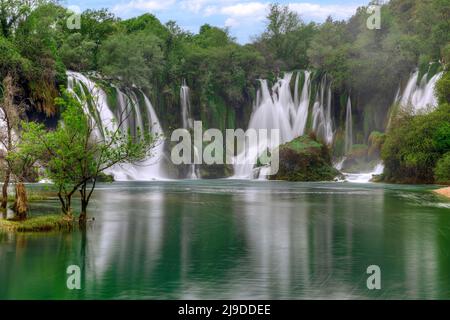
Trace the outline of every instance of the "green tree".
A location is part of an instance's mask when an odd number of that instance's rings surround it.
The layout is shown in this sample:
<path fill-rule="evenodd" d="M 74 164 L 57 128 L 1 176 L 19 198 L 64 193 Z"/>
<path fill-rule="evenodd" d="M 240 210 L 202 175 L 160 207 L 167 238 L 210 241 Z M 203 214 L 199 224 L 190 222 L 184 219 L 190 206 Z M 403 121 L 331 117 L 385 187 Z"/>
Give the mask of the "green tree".
<path fill-rule="evenodd" d="M 385 164 L 385 173 L 387 181 L 413 183 L 433 183 L 435 176 L 434 170 L 438 162 L 450 149 L 450 105 L 444 104 L 439 106 L 436 110 L 428 114 L 413 116 L 409 114 L 401 113 L 394 119 L 390 130 L 387 134 L 385 142 L 382 149 L 382 158 Z"/>
<path fill-rule="evenodd" d="M 86 222 L 88 205 L 96 186 L 97 179 L 108 169 L 121 164 L 138 162 L 150 155 L 151 149 L 156 141 L 154 136 L 147 134 L 137 140 L 127 132 L 124 131 L 123 124 L 128 115 L 123 115 L 121 122 L 115 124 L 112 130 L 105 130 L 103 135 L 97 135 L 97 125 L 95 121 L 84 113 L 82 104 L 69 93 L 64 90 L 62 97 L 58 99 L 57 103 L 63 110 L 60 122 L 56 130 L 47 133 L 44 126 L 33 123 L 24 124 L 21 150 L 31 150 L 38 154 L 41 163 L 46 169 L 46 173 L 58 188 L 58 196 L 62 206 L 62 212 L 67 215 L 71 215 L 71 201 L 74 194 L 79 190 L 81 198 L 81 212 L 79 218 L 81 226 Z M 32 146 L 41 146 L 39 148 L 32 149 Z"/>
<path fill-rule="evenodd" d="M 121 79 L 125 85 L 131 86 L 134 85 L 141 87 L 151 88 L 152 79 L 156 79 L 160 74 L 163 63 L 163 53 L 161 49 L 161 42 L 156 36 L 142 32 L 133 34 L 125 34 L 121 33 L 110 37 L 103 44 L 101 48 L 99 63 L 101 71 L 108 76 Z"/>
<path fill-rule="evenodd" d="M 20 220 L 26 220 L 28 211 L 28 203 L 26 189 L 24 183 L 25 179 L 31 175 L 37 159 L 35 152 L 29 152 L 31 148 L 36 148 L 39 146 L 33 145 L 26 150 L 21 146 L 20 139 L 21 141 L 20 119 L 24 117 L 25 111 L 22 104 L 16 104 L 14 99 L 17 89 L 13 78 L 8 75 L 3 81 L 3 96 L 0 105 L 0 122 L 2 123 L 0 133 L 0 142 L 2 146 L 3 153 L 2 158 L 4 166 L 4 181 L 2 189 L 2 199 L 1 208 L 6 210 L 8 199 L 8 188 L 11 178 L 14 177 L 15 187 L 15 200 L 13 208 L 16 214 L 15 219 Z"/>
<path fill-rule="evenodd" d="M 438 183 L 450 184 L 450 152 L 447 152 L 437 163 L 436 167 L 434 171 L 435 175 L 435 178 Z"/>
<path fill-rule="evenodd" d="M 47 3 L 52 3 L 56 1 L 50 0 L 26 0 L 28 1 L 20 0 L 0 0 L 0 25 L 1 31 L 4 37 L 8 37 L 13 34 L 15 28 L 17 28 L 18 24 L 25 20 L 33 10 L 33 9 Z"/>

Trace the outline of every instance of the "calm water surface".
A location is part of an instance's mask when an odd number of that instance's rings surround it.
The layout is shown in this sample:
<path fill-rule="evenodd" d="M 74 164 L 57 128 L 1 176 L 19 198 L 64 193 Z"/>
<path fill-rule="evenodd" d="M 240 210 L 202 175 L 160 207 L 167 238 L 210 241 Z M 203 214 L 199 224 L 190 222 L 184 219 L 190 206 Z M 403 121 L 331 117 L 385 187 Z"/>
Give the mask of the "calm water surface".
<path fill-rule="evenodd" d="M 14 234 L 0 233 L 0 299 L 238 299 L 401 298 L 450 298 L 450 202 L 431 193 L 429 187 L 338 183 L 297 183 L 220 180 L 216 181 L 181 181 L 107 184 L 99 186 L 89 212 L 96 219 L 85 232 L 38 234 Z M 82 270 L 82 291 L 69 291 L 66 286 L 66 267 L 78 264 Z M 368 291 L 366 268 L 373 264 L 381 266 L 382 290 Z M 58 208 L 57 200 L 33 203 L 33 212 L 49 212 Z"/>

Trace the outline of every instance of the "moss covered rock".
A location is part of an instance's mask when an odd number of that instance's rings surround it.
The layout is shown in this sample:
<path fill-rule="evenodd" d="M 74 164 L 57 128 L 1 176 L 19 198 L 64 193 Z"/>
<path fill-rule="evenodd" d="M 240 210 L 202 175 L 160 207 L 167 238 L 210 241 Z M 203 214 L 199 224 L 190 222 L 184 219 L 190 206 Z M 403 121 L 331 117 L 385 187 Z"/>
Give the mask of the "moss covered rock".
<path fill-rule="evenodd" d="M 223 164 L 218 164 L 210 165 L 202 164 L 204 165 L 200 165 L 199 169 L 200 175 L 202 179 L 215 179 L 226 178 L 232 176 L 233 172 L 233 168 L 231 165 Z"/>
<path fill-rule="evenodd" d="M 277 174 L 270 177 L 271 180 L 304 181 L 329 181 L 333 180 L 340 175 L 340 172 L 334 168 L 331 163 L 330 151 L 326 146 L 307 136 L 301 136 L 279 147 L 279 153 L 280 161 L 279 170 Z"/>

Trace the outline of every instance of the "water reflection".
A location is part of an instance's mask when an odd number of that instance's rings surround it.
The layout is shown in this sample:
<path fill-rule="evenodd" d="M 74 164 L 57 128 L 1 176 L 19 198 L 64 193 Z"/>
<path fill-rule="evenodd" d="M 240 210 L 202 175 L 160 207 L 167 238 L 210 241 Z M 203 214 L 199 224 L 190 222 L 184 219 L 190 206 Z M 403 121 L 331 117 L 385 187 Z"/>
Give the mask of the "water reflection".
<path fill-rule="evenodd" d="M 332 184 L 297 184 L 273 182 L 244 182 L 228 181 L 195 181 L 103 185 L 96 194 L 91 210 L 96 219 L 85 232 L 60 233 L 31 235 L 0 233 L 0 299 L 100 298 L 194 298 L 271 298 L 275 299 L 302 298 L 450 298 L 450 272 L 449 249 L 450 222 L 447 208 L 434 205 L 439 200 L 420 189 L 372 185 Z M 80 265 L 83 274 L 82 291 L 69 291 L 66 287 L 66 267 L 73 264 Z M 382 272 L 382 290 L 374 292 L 366 289 L 366 268 L 372 264 L 380 265 Z M 57 202 L 38 204 L 42 207 L 56 207 Z"/>

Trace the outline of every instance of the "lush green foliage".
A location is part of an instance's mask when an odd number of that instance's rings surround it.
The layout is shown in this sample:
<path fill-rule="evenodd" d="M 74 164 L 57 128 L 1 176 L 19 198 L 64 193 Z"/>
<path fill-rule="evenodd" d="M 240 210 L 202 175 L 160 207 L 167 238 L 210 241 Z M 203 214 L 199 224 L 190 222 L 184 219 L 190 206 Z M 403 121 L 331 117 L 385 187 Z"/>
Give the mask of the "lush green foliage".
<path fill-rule="evenodd" d="M 272 79 L 282 71 L 311 68 L 317 69 L 319 75 L 327 72 L 333 80 L 333 86 L 337 93 L 351 93 L 359 117 L 364 119 L 356 130 L 363 131 L 366 140 L 371 131 L 384 129 L 386 113 L 400 81 L 405 79 L 413 68 L 421 63 L 421 70 L 431 61 L 448 61 L 450 34 L 448 22 L 450 8 L 446 0 L 393 0 L 382 6 L 381 30 L 369 30 L 366 26 L 368 15 L 365 7 L 360 8 L 349 21 L 333 21 L 330 17 L 324 24 L 304 23 L 298 15 L 282 5 L 272 4 L 268 13 L 266 30 L 249 45 L 238 45 L 226 30 L 206 25 L 202 26 L 196 35 L 183 31 L 173 20 L 164 25 L 154 15 L 148 14 L 122 21 L 106 10 L 87 10 L 81 14 L 81 29 L 67 29 L 67 19 L 71 14 L 55 1 L 45 0 L 22 1 L 14 0 L 1 0 L 0 5 L 0 22 L 2 29 L 0 36 L 0 78 L 11 72 L 22 88 L 20 96 L 35 110 L 44 112 L 48 116 L 56 114 L 54 99 L 58 94 L 59 85 L 65 84 L 65 69 L 80 71 L 99 71 L 113 79 L 123 79 L 122 85 L 136 84 L 150 95 L 158 111 L 167 115 L 162 120 L 164 127 L 177 127 L 179 123 L 179 88 L 184 78 L 191 88 L 194 117 L 203 120 L 206 127 L 246 126 L 258 78 Z M 342 121 L 336 112 L 336 121 Z"/>
<path fill-rule="evenodd" d="M 99 63 L 100 69 L 104 75 L 121 78 L 124 84 L 130 87 L 134 84 L 140 87 L 151 88 L 151 79 L 155 79 L 160 75 L 163 65 L 163 54 L 160 45 L 160 39 L 153 35 L 142 32 L 129 35 L 121 33 L 112 36 L 105 41 L 101 48 L 99 59 Z"/>
<path fill-rule="evenodd" d="M 450 184 L 450 152 L 447 152 L 437 163 L 436 167 L 434 171 L 435 175 L 435 180 L 439 183 L 441 183 Z"/>
<path fill-rule="evenodd" d="M 450 104 L 443 104 L 436 110 L 428 114 L 413 116 L 406 114 L 401 114 L 395 119 L 390 131 L 387 135 L 382 151 L 382 156 L 385 163 L 385 177 L 387 181 L 410 183 L 422 182 L 431 183 L 435 182 L 434 175 L 436 166 L 439 160 L 440 165 L 436 172 L 438 180 L 445 179 L 446 160 L 441 160 L 445 154 L 450 151 Z"/>

